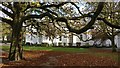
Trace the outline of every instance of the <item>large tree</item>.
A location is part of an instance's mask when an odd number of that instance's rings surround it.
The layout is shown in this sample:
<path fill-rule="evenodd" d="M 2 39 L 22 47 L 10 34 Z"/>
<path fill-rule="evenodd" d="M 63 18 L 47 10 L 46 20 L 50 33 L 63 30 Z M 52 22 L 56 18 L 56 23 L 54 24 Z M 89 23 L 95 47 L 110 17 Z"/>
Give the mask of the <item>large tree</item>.
<path fill-rule="evenodd" d="M 110 3 L 106 3 L 105 6 L 102 11 L 100 15 L 101 18 L 98 17 L 98 20 L 103 20 L 101 21 L 106 22 L 104 23 L 108 25 L 112 27 L 109 27 L 105 25 L 104 25 L 101 23 L 102 24 L 98 23 L 100 24 L 103 31 L 102 32 L 106 34 L 107 38 L 109 38 L 111 40 L 112 44 L 112 51 L 115 52 L 116 52 L 115 41 L 114 42 L 115 38 L 115 37 L 120 31 L 117 29 L 114 28 L 119 28 L 120 24 L 119 21 L 120 23 L 120 11 L 118 10 L 120 10 L 119 6 L 120 8 L 120 3 L 118 2 L 114 2 Z"/>
<path fill-rule="evenodd" d="M 3 22 L 5 22 L 11 26 L 12 30 L 12 38 L 10 48 L 9 55 L 8 59 L 9 57 L 9 60 L 18 60 L 23 59 L 23 55 L 22 42 L 22 29 L 23 21 L 24 23 L 26 19 L 27 20 L 31 18 L 38 18 L 42 19 L 43 17 L 47 16 L 53 20 L 52 14 L 56 16 L 57 14 L 46 8 L 50 7 L 54 7 L 58 8 L 63 5 L 69 2 L 63 2 L 58 4 L 54 3 L 49 4 L 45 3 L 41 3 L 37 2 L 36 3 L 32 2 L 2 2 L 0 6 L 2 12 L 8 16 L 6 17 L 0 17 Z M 38 12 L 42 12 L 41 13 L 39 16 L 36 12 L 36 11 Z"/>
<path fill-rule="evenodd" d="M 0 6 L 2 12 L 8 16 L 10 17 L 8 18 L 4 17 L 0 17 L 2 21 L 7 23 L 8 24 L 12 27 L 12 40 L 10 48 L 9 56 L 9 60 L 18 60 L 23 59 L 23 55 L 22 42 L 22 28 L 23 22 L 27 22 L 25 21 L 32 18 L 37 18 L 41 20 L 42 20 L 42 18 L 46 16 L 49 17 L 50 20 L 51 18 L 50 22 L 65 22 L 66 26 L 70 32 L 75 32 L 73 33 L 79 34 L 84 32 L 91 28 L 92 26 L 95 22 L 98 16 L 101 12 L 104 6 L 104 2 L 102 2 L 96 3 L 97 6 L 91 8 L 91 10 L 87 12 L 88 11 L 82 12 L 81 12 L 78 6 L 81 3 L 77 4 L 72 2 L 60 2 L 48 3 L 32 2 L 2 2 Z M 81 27 L 78 29 L 75 28 L 71 26 L 70 20 L 79 20 L 83 18 L 87 18 L 88 16 L 90 19 L 85 26 Z M 80 15 L 72 15 L 74 14 L 72 10 L 76 11 L 78 11 L 77 13 Z M 64 7 L 67 6 L 74 6 L 74 8 L 71 8 L 71 7 L 68 9 Z M 86 6 L 93 6 L 88 4 L 90 3 L 85 3 L 83 3 L 88 5 Z M 116 27 L 116 26 L 113 25 L 113 27 Z M 117 26 L 118 29 L 120 27 L 118 26 Z M 107 23 L 109 23 L 111 25 L 108 21 Z M 101 19 L 100 17 L 99 19 Z M 76 7 L 76 10 L 75 9 Z M 105 21 L 106 23 L 106 20 Z"/>

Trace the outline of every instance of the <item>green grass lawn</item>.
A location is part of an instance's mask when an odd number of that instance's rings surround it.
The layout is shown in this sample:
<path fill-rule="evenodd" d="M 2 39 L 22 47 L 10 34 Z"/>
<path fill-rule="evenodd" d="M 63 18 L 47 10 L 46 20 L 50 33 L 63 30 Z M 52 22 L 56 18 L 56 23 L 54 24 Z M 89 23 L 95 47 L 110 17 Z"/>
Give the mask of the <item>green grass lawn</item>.
<path fill-rule="evenodd" d="M 66 47 L 68 48 L 64 47 L 47 47 L 33 46 L 23 46 L 23 49 L 27 51 L 33 50 L 31 51 L 35 50 L 39 50 L 52 51 L 58 51 L 71 52 L 87 52 L 88 50 L 89 49 L 81 48 L 72 48 Z M 9 46 L 0 46 L 0 48 L 4 51 L 9 51 Z"/>
<path fill-rule="evenodd" d="M 23 46 L 23 49 L 26 51 L 32 51 L 36 50 L 49 51 L 58 51 L 69 52 L 74 53 L 72 52 L 86 53 L 93 54 L 91 55 L 97 56 L 110 57 L 114 60 L 117 60 L 118 62 L 118 55 L 117 55 L 113 53 L 108 53 L 100 52 L 102 53 L 93 52 L 88 48 L 77 48 L 63 47 L 47 47 L 33 46 Z M 5 46 L 0 46 L 0 50 L 1 49 L 4 51 L 9 52 L 9 46 L 3 45 Z"/>
<path fill-rule="evenodd" d="M 0 49 L 7 52 L 9 51 L 9 46 L 5 46 L 7 45 L 3 46 L 0 46 Z"/>

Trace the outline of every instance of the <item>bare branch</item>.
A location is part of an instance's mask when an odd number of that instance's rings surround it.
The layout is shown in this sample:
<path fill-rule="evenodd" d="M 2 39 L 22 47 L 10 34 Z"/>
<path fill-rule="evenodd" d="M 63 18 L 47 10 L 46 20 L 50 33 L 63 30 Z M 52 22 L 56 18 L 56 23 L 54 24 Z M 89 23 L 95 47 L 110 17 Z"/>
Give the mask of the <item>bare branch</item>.
<path fill-rule="evenodd" d="M 99 18 L 101 17 L 97 18 L 97 20 L 101 20 L 106 24 L 111 27 L 118 29 L 120 29 L 120 26 L 111 24 L 111 23 L 104 18 Z"/>
<path fill-rule="evenodd" d="M 1 11 L 10 17 L 13 18 L 15 16 L 10 12 L 9 12 L 0 6 L 1 9 L 0 10 Z"/>
<path fill-rule="evenodd" d="M 2 17 L 0 17 L 0 19 L 2 22 L 6 22 L 8 24 L 12 26 L 13 25 L 13 21 L 10 20 Z"/>
<path fill-rule="evenodd" d="M 6 7 L 12 11 L 13 12 L 14 12 L 12 6 L 11 2 L 6 2 L 9 4 L 7 5 L 3 3 L 5 2 L 2 2 L 2 5 Z"/>
<path fill-rule="evenodd" d="M 70 3 L 68 2 L 62 2 L 58 4 L 53 4 L 41 6 L 43 8 L 54 7 L 59 8 L 59 7 L 64 5 L 65 4 Z"/>
<path fill-rule="evenodd" d="M 25 11 L 30 8 L 35 8 L 44 9 L 52 7 L 60 8 L 59 7 L 64 5 L 65 4 L 70 3 L 68 2 L 62 2 L 58 4 L 56 4 L 44 5 L 39 6 L 41 7 L 35 6 L 30 6 L 30 3 L 25 10 L 23 11 Z"/>
<path fill-rule="evenodd" d="M 29 19 L 32 18 L 38 18 L 42 19 L 43 17 L 47 16 L 53 21 L 54 20 L 52 15 L 50 13 L 46 12 L 47 13 L 44 13 L 40 15 L 32 15 L 24 16 L 21 21 L 21 22 L 25 22 L 24 21 Z"/>
<path fill-rule="evenodd" d="M 71 2 L 70 3 L 75 6 L 80 14 L 83 15 L 82 13 L 79 9 L 79 8 L 75 3 Z"/>
<path fill-rule="evenodd" d="M 58 14 L 48 9 L 44 9 L 47 11 L 57 16 L 58 16 Z"/>
<path fill-rule="evenodd" d="M 58 21 L 65 22 L 67 27 L 68 28 L 70 32 L 75 32 L 73 33 L 79 34 L 84 32 L 91 28 L 94 23 L 95 22 L 97 17 L 100 13 L 101 12 L 103 7 L 104 7 L 104 3 L 102 2 L 100 2 L 95 13 L 94 14 L 91 18 L 91 21 L 84 27 L 78 30 L 76 29 L 74 29 L 71 27 L 70 26 L 68 23 L 67 19 L 65 18 L 59 18 L 55 21 Z"/>

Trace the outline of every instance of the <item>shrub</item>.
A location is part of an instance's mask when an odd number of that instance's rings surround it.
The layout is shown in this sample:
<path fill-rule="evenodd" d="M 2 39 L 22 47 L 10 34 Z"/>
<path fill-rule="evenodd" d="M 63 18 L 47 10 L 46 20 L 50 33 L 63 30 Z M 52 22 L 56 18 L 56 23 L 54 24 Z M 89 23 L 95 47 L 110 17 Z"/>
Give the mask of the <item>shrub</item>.
<path fill-rule="evenodd" d="M 45 47 L 49 45 L 48 43 L 43 43 L 42 42 L 41 47 Z"/>
<path fill-rule="evenodd" d="M 63 43 L 64 48 L 66 45 L 66 43 Z"/>
<path fill-rule="evenodd" d="M 54 46 L 54 44 L 49 44 L 50 47 Z"/>
<path fill-rule="evenodd" d="M 25 46 L 26 45 L 29 45 L 27 46 L 31 45 L 30 42 L 26 42 Z"/>
<path fill-rule="evenodd" d="M 81 43 L 80 42 L 76 42 L 76 46 L 79 47 L 80 47 Z"/>
<path fill-rule="evenodd" d="M 71 46 L 72 48 L 72 43 L 68 43 L 70 48 Z"/>
<path fill-rule="evenodd" d="M 41 46 L 41 44 L 35 44 L 32 46 Z"/>
<path fill-rule="evenodd" d="M 1 42 L 6 44 L 7 43 L 11 43 L 11 41 L 7 41 L 5 40 L 6 41 L 1 41 Z"/>
<path fill-rule="evenodd" d="M 59 42 L 58 45 L 59 47 L 63 47 L 61 42 Z"/>

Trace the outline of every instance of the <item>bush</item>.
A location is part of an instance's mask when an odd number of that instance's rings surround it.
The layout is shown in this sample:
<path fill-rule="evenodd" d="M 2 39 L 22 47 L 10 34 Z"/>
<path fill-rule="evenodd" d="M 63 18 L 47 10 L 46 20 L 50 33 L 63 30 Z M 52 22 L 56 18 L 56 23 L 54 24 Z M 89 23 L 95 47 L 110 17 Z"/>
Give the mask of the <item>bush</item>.
<path fill-rule="evenodd" d="M 30 42 L 26 42 L 25 46 L 26 45 L 28 46 L 31 45 Z"/>
<path fill-rule="evenodd" d="M 48 43 L 43 43 L 42 42 L 41 47 L 45 47 L 49 45 Z"/>
<path fill-rule="evenodd" d="M 64 48 L 66 45 L 66 43 L 63 43 Z"/>
<path fill-rule="evenodd" d="M 34 46 L 41 46 L 41 44 L 34 44 Z"/>
<path fill-rule="evenodd" d="M 50 47 L 53 47 L 55 45 L 53 44 L 49 44 Z"/>
<path fill-rule="evenodd" d="M 103 47 L 99 44 L 93 44 L 93 47 L 97 48 L 101 48 Z"/>
<path fill-rule="evenodd" d="M 70 48 L 71 46 L 72 48 L 72 43 L 68 43 Z"/>
<path fill-rule="evenodd" d="M 59 47 L 63 47 L 61 42 L 59 42 L 58 45 Z"/>
<path fill-rule="evenodd" d="M 3 41 L 1 42 L 6 44 L 7 43 L 11 43 L 11 41 Z"/>
<path fill-rule="evenodd" d="M 76 46 L 79 47 L 80 47 L 81 43 L 80 42 L 76 42 Z"/>
<path fill-rule="evenodd" d="M 79 47 L 85 48 L 89 48 L 90 47 L 89 43 L 87 43 L 84 45 Z"/>

